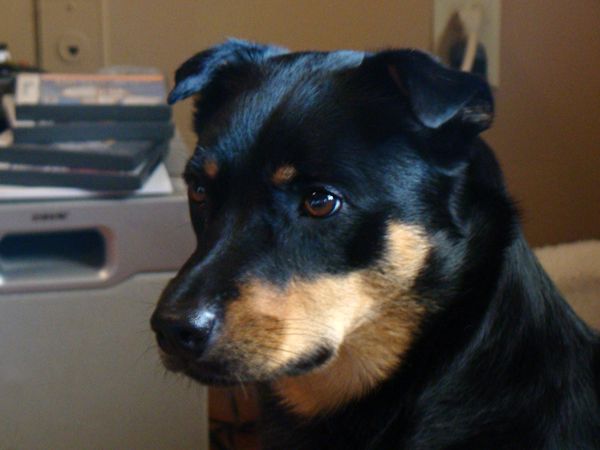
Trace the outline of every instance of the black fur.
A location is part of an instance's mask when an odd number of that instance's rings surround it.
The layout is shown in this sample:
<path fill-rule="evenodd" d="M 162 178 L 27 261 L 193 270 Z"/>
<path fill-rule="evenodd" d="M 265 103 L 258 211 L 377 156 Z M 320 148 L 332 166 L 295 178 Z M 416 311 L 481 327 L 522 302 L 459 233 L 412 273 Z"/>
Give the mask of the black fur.
<path fill-rule="evenodd" d="M 446 69 L 425 54 L 414 51 L 311 53 L 287 53 L 283 50 L 234 40 L 197 55 L 180 68 L 171 101 L 198 93 L 195 127 L 199 137 L 198 148 L 184 175 L 192 188 L 200 184 L 208 193 L 207 205 L 202 209 L 191 203 L 191 213 L 198 239 L 198 249 L 163 295 L 155 317 L 166 311 L 212 308 L 218 328 L 226 304 L 237 299 L 236 282 L 254 276 L 283 286 L 290 278 L 343 273 L 370 266 L 382 255 L 386 224 L 391 220 L 424 227 L 434 247 L 413 289 L 429 312 L 412 347 L 397 371 L 369 394 L 332 412 L 308 419 L 299 417 L 282 405 L 265 380 L 261 380 L 265 449 L 512 449 L 600 449 L 600 345 L 597 338 L 571 310 L 537 262 L 522 235 L 516 213 L 491 150 L 476 135 L 491 124 L 493 108 L 489 87 L 475 76 Z M 300 208 L 303 196 L 316 185 L 329 187 L 345 200 L 340 213 L 326 219 L 307 218 Z M 268 184 L 268 174 L 282 164 L 294 164 L 300 175 L 288 189 L 276 189 Z M 311 370 L 332 356 L 325 346 L 290 368 L 288 374 Z M 208 180 L 200 167 L 208 156 L 219 162 L 218 180 Z M 225 382 L 227 366 L 216 375 L 188 373 L 204 382 Z"/>

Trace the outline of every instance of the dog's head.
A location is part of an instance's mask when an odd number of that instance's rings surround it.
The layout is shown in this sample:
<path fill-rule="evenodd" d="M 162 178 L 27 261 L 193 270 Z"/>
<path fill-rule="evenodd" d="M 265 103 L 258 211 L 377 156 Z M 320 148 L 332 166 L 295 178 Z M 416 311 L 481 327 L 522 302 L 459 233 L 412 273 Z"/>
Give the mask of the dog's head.
<path fill-rule="evenodd" d="M 151 322 L 167 366 L 206 383 L 231 383 L 251 381 L 275 381 L 282 396 L 300 412 L 311 413 L 360 395 L 396 370 L 430 311 L 441 306 L 419 280 L 438 278 L 438 284 L 451 288 L 457 256 L 446 257 L 444 248 L 458 249 L 469 220 L 460 203 L 465 171 L 472 156 L 475 136 L 491 124 L 493 105 L 487 83 L 472 75 L 447 69 L 422 52 L 408 50 L 367 53 L 346 51 L 290 53 L 281 48 L 231 41 L 195 55 L 178 69 L 170 102 L 196 95 L 195 127 L 199 142 L 184 174 L 189 188 L 189 205 L 198 247 L 163 293 Z M 303 386 L 315 390 L 318 406 L 305 398 Z"/>

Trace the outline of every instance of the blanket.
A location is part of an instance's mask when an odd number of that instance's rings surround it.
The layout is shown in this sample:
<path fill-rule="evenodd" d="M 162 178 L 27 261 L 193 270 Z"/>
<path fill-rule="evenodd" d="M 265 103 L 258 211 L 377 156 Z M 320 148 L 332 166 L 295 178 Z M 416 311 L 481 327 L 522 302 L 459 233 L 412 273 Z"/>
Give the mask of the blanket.
<path fill-rule="evenodd" d="M 600 331 L 600 240 L 589 240 L 543 247 L 534 250 L 542 265 L 548 273 L 560 291 L 576 312 L 593 328 Z"/>

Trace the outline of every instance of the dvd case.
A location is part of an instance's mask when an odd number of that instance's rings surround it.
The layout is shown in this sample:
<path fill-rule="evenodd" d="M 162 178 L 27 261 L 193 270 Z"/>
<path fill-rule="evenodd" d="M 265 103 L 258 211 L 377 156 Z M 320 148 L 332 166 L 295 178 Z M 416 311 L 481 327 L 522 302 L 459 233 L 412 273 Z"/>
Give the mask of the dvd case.
<path fill-rule="evenodd" d="M 132 170 L 102 170 L 83 168 L 73 168 L 62 166 L 35 165 L 0 162 L 0 184 L 27 186 L 51 186 L 72 187 L 97 191 L 132 191 L 140 188 L 164 156 L 166 149 L 156 153 L 153 157 L 145 160 Z"/>
<path fill-rule="evenodd" d="M 93 121 L 104 120 L 133 121 L 168 121 L 171 117 L 171 108 L 166 102 L 166 89 L 164 76 L 157 74 L 129 75 L 99 74 L 50 74 L 24 73 L 17 76 L 15 99 L 16 120 L 52 120 L 56 122 L 69 121 Z"/>
<path fill-rule="evenodd" d="M 122 141 L 106 140 L 108 141 L 70 142 L 45 144 L 13 144 L 4 147 L 0 145 L 0 162 L 29 165 L 48 166 L 61 166 L 73 168 L 85 168 L 101 170 L 132 170 L 145 160 L 154 158 L 154 154 L 163 152 L 169 141 L 156 142 L 148 141 Z"/>
<path fill-rule="evenodd" d="M 22 144 L 27 143 L 41 143 L 108 140 L 144 140 L 161 141 L 170 139 L 174 132 L 174 126 L 172 122 L 118 122 L 114 121 L 100 122 L 51 122 L 42 121 L 33 123 L 17 122 L 13 128 L 14 142 Z"/>

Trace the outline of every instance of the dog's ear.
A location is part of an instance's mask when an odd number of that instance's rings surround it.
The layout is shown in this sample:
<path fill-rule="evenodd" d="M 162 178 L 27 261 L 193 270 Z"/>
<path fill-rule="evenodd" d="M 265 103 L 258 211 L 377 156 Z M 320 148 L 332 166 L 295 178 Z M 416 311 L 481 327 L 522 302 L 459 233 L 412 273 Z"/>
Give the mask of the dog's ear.
<path fill-rule="evenodd" d="M 431 129 L 436 129 L 451 121 L 460 123 L 469 131 L 476 134 L 486 129 L 491 125 L 493 117 L 493 100 L 490 88 L 486 81 L 476 75 L 447 68 L 425 53 L 414 50 L 399 50 L 397 51 L 386 51 L 371 55 L 369 64 L 384 65 L 389 77 L 393 80 L 397 87 L 408 99 L 412 111 L 421 124 Z"/>
<path fill-rule="evenodd" d="M 172 104 L 202 91 L 220 72 L 227 68 L 245 63 L 257 62 L 278 54 L 287 53 L 285 49 L 279 47 L 262 45 L 236 39 L 230 39 L 224 43 L 201 52 L 190 58 L 180 66 L 175 75 L 175 85 L 168 97 L 168 103 Z"/>

